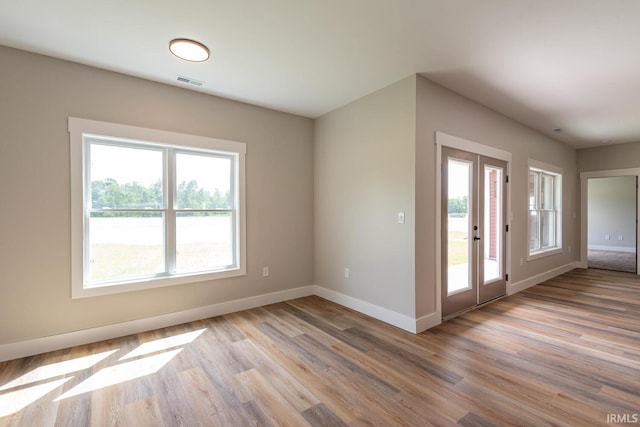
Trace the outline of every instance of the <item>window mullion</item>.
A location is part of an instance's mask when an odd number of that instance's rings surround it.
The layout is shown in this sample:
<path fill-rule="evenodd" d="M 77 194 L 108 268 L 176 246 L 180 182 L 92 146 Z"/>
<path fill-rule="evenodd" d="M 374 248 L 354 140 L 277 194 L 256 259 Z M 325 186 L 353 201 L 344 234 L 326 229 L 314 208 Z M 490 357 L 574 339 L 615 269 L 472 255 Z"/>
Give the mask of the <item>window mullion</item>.
<path fill-rule="evenodd" d="M 165 253 L 166 269 L 169 274 L 175 273 L 176 269 L 176 222 L 175 203 L 174 201 L 176 193 L 175 178 L 176 180 L 175 167 L 175 151 L 168 147 L 165 151 L 165 215 Z"/>
<path fill-rule="evenodd" d="M 543 192 L 543 174 L 540 172 L 536 172 L 538 176 L 537 184 L 538 184 L 537 192 L 538 194 L 536 208 L 537 206 L 538 219 L 539 223 L 538 230 L 538 249 L 542 251 L 543 247 L 544 221 L 543 214 L 542 203 L 544 195 Z"/>

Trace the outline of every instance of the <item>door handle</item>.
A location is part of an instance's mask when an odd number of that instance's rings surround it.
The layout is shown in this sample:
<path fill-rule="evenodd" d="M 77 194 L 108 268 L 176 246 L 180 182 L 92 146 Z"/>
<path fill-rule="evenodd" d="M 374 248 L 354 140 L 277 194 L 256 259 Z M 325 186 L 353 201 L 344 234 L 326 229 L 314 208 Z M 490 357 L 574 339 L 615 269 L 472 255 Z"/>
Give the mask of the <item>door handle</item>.
<path fill-rule="evenodd" d="M 473 240 L 476 241 L 481 240 L 481 238 L 476 236 L 474 236 Z"/>

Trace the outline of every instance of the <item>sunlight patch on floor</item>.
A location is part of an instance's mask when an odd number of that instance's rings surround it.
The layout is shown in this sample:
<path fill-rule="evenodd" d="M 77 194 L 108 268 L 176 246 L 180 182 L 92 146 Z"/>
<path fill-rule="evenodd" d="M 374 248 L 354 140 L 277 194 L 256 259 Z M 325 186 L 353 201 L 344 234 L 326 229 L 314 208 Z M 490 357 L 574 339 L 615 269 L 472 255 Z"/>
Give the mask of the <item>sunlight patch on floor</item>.
<path fill-rule="evenodd" d="M 23 409 L 28 406 L 71 379 L 74 377 L 69 377 L 22 389 L 0 395 L 0 418 L 11 415 Z"/>
<path fill-rule="evenodd" d="M 0 391 L 8 390 L 12 388 L 53 378 L 86 369 L 105 359 L 117 351 L 118 349 L 64 361 L 38 367 L 16 379 L 0 387 Z"/>
<path fill-rule="evenodd" d="M 113 366 L 101 370 L 54 400 L 58 401 L 81 394 L 139 378 L 156 373 L 183 349 L 178 349 Z"/>
<path fill-rule="evenodd" d="M 140 345 L 135 349 L 119 359 L 120 361 L 148 354 L 187 344 L 192 342 L 200 336 L 207 328 L 203 328 L 203 329 L 181 334 L 144 343 Z"/>
<path fill-rule="evenodd" d="M 183 350 L 185 346 L 196 340 L 207 328 L 201 329 L 171 336 L 143 343 L 119 359 L 117 364 L 103 368 L 53 400 L 55 402 L 85 393 L 94 391 L 157 373 L 161 369 Z M 112 350 L 37 367 L 0 387 L 0 417 L 8 416 L 22 410 L 71 380 L 74 376 L 56 379 L 77 372 L 89 369 L 119 351 L 119 349 Z M 63 389 L 52 396 L 61 393 Z"/>

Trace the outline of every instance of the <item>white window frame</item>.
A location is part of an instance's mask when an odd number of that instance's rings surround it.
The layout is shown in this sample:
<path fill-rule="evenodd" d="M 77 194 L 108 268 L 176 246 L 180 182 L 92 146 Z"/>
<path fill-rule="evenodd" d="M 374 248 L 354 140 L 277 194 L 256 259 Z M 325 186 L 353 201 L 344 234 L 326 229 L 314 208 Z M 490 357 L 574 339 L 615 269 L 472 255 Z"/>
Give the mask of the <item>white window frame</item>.
<path fill-rule="evenodd" d="M 153 288 L 178 285 L 246 275 L 246 197 L 245 168 L 246 144 L 238 142 L 199 136 L 70 117 L 68 127 L 70 138 L 71 211 L 71 278 L 73 299 L 134 291 Z M 170 274 L 148 278 L 99 283 L 89 283 L 85 280 L 86 250 L 87 207 L 86 201 L 90 194 L 88 187 L 88 172 L 86 166 L 88 144 L 99 139 L 148 145 L 169 148 L 178 152 L 191 152 L 216 153 L 234 158 L 232 186 L 234 205 L 232 209 L 235 215 L 234 232 L 234 249 L 235 265 L 220 270 L 181 274 Z"/>
<path fill-rule="evenodd" d="M 528 159 L 527 184 L 529 181 L 529 176 L 531 172 L 538 173 L 553 177 L 554 181 L 554 195 L 555 229 L 555 245 L 548 247 L 537 249 L 530 249 L 531 224 L 529 220 L 530 212 L 529 189 L 527 189 L 527 206 L 526 210 L 527 214 L 527 260 L 532 260 L 561 253 L 563 252 L 562 243 L 562 183 L 563 169 L 559 167 L 531 159 Z M 542 227 L 539 228 L 539 241 L 542 241 Z M 541 179 L 539 181 L 541 186 Z"/>

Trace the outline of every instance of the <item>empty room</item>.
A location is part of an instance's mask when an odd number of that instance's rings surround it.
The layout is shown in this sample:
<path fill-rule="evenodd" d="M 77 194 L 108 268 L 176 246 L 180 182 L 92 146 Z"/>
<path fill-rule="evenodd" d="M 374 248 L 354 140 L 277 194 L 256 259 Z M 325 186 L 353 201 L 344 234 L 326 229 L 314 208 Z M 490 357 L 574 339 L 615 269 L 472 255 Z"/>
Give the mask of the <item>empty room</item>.
<path fill-rule="evenodd" d="M 204 1 L 0 0 L 0 426 L 520 426 L 524 425 L 595 426 L 640 424 L 640 281 L 637 259 L 640 158 L 640 3 L 630 0 L 537 1 L 486 0 Z M 594 255 L 613 257 L 613 264 L 594 259 Z"/>

